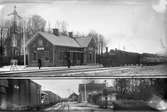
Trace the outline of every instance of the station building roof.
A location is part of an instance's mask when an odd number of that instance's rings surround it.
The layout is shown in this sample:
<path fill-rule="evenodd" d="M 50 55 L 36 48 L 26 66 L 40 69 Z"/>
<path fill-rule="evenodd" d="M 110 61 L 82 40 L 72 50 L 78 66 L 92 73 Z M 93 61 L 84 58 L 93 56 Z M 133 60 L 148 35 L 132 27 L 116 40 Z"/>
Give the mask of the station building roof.
<path fill-rule="evenodd" d="M 52 45 L 57 46 L 61 46 L 72 47 L 81 48 L 88 47 L 89 44 L 92 38 L 93 37 L 80 37 L 74 38 L 67 36 L 65 36 L 61 35 L 57 36 L 51 33 L 43 32 L 39 32 L 33 36 L 27 43 L 26 45 L 29 45 L 34 39 L 38 37 L 37 35 L 40 35 L 41 36 L 50 42 Z"/>
<path fill-rule="evenodd" d="M 79 37 L 77 38 L 76 39 L 76 40 L 79 44 L 81 47 L 88 47 L 89 44 L 92 38 L 93 37 Z"/>

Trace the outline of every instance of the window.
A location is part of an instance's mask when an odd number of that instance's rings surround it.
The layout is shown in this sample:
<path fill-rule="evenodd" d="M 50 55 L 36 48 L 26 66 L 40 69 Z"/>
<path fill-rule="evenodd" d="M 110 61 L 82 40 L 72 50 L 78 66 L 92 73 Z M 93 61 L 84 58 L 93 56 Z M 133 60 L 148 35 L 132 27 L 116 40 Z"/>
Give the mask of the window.
<path fill-rule="evenodd" d="M 33 56 L 33 60 L 37 60 L 37 53 L 35 52 L 33 52 L 32 56 L 33 54 L 32 58 Z"/>
<path fill-rule="evenodd" d="M 48 61 L 49 61 L 49 52 L 47 51 L 44 52 L 45 60 Z"/>
<path fill-rule="evenodd" d="M 90 62 L 91 60 L 91 56 L 92 56 L 90 52 L 89 57 Z"/>
<path fill-rule="evenodd" d="M 59 57 L 60 55 L 59 59 L 62 60 L 64 59 L 64 54 L 65 56 L 64 52 L 60 51 Z"/>
<path fill-rule="evenodd" d="M 39 46 L 43 46 L 43 40 L 41 38 L 39 41 L 38 39 L 38 44 Z"/>

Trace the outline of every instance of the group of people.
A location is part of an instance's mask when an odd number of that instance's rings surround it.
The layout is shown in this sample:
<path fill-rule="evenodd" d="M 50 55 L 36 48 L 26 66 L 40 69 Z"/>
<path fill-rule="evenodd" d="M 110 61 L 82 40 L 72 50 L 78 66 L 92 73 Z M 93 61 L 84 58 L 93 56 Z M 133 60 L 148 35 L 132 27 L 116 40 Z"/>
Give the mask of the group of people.
<path fill-rule="evenodd" d="M 67 66 L 69 69 L 71 65 L 71 61 L 69 57 L 67 57 Z M 39 70 L 42 66 L 42 60 L 40 59 L 38 59 L 38 64 Z"/>

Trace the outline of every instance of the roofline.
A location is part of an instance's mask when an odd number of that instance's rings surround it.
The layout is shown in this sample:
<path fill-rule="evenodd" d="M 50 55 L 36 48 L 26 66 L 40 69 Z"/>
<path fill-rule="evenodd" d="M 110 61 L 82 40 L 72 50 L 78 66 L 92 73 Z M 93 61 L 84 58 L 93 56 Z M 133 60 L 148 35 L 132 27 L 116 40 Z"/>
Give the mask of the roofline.
<path fill-rule="evenodd" d="M 27 41 L 29 42 L 26 43 L 26 48 L 31 42 L 32 41 L 33 41 L 38 34 L 39 36 L 39 32 L 38 32 L 34 35 L 33 35 L 31 39 Z"/>
<path fill-rule="evenodd" d="M 70 46 L 59 45 L 55 45 L 46 38 L 41 34 L 40 35 L 40 31 L 39 31 L 34 35 L 33 35 L 31 39 L 26 43 L 26 47 L 35 39 L 37 35 L 39 35 L 46 39 L 48 41 L 55 47 L 55 46 L 62 47 L 62 46 L 65 47 L 78 48 L 87 48 L 89 44 L 93 38 L 92 36 L 87 46 L 85 47 L 81 46 L 79 42 L 75 39 L 74 40 L 79 46 L 78 47 Z M 84 36 L 80 38 L 85 38 Z M 90 37 L 91 36 L 87 37 L 86 38 L 88 38 Z"/>
<path fill-rule="evenodd" d="M 36 85 L 41 88 L 41 85 L 38 83 L 32 80 L 30 80 L 30 82 Z"/>
<path fill-rule="evenodd" d="M 81 46 L 80 43 L 76 40 L 78 39 L 74 39 L 78 44 L 81 48 Z"/>
<path fill-rule="evenodd" d="M 41 34 L 39 33 L 41 32 L 38 32 L 39 34 L 40 35 L 51 43 L 54 47 L 56 46 L 63 47 L 61 46 L 66 47 L 79 48 L 81 48 L 79 44 L 79 47 L 68 46 L 60 45 L 55 45 L 51 42 L 50 41 L 50 40 L 46 38 Z M 77 41 L 75 40 L 74 38 L 75 42 Z M 45 32 L 44 31 L 44 33 L 45 33 Z M 54 36 L 55 36 L 55 35 L 54 34 Z M 57 36 L 56 35 L 56 37 L 57 37 Z M 59 38 L 59 37 L 58 36 L 58 38 Z"/>
<path fill-rule="evenodd" d="M 55 48 L 55 46 L 62 47 L 66 47 L 79 48 L 84 48 L 82 47 L 77 47 L 69 46 L 57 45 L 53 45 Z"/>
<path fill-rule="evenodd" d="M 41 33 L 42 32 L 38 32 L 40 36 L 44 38 L 45 39 L 54 46 L 54 44 L 48 39 L 44 37 Z"/>
<path fill-rule="evenodd" d="M 55 45 L 46 38 L 41 34 L 40 35 L 40 31 L 38 32 L 34 35 L 33 36 L 26 44 L 26 47 L 35 39 L 37 35 L 39 35 L 46 39 L 48 41 L 54 46 L 56 46 L 63 47 L 61 46 L 66 47 L 78 48 L 82 48 L 84 47 L 80 47 L 80 44 L 79 45 L 79 47 L 67 46 L 59 45 Z M 76 40 L 75 41 L 78 43 Z"/>
<path fill-rule="evenodd" d="M 79 37 L 75 38 L 75 41 L 81 46 L 77 39 L 78 38 L 91 38 L 86 47 L 81 47 L 84 48 L 88 47 L 90 42 L 91 42 L 92 39 L 95 39 L 93 37 L 89 36 L 85 37 Z"/>

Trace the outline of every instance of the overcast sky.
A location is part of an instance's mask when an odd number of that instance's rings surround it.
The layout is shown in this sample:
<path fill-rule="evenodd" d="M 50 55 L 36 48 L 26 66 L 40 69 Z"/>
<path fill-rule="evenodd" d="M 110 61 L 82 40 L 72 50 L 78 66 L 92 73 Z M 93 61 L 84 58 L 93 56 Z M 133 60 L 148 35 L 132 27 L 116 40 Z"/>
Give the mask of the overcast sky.
<path fill-rule="evenodd" d="M 23 4 L 21 0 L 1 0 L 0 11 L 1 19 L 7 18 L 7 14 L 13 10 L 14 5 L 17 5 L 17 10 L 21 16 L 26 17 L 31 16 L 29 15 L 37 14 L 41 16 L 50 23 L 51 27 L 54 27 L 56 20 L 62 20 L 66 21 L 69 25 L 67 30 L 75 32 L 87 33 L 92 30 L 94 30 L 104 35 L 107 42 L 109 49 L 113 48 L 124 49 L 128 51 L 139 52 L 148 52 L 155 53 L 164 52 L 163 48 L 160 41 L 161 39 L 165 43 L 165 25 L 164 25 L 166 6 L 166 0 L 90 0 L 86 1 L 82 0 L 65 0 L 61 1 L 57 0 L 58 1 L 53 2 L 53 0 L 37 0 L 34 4 L 33 0 L 25 0 Z"/>
<path fill-rule="evenodd" d="M 42 90 L 49 90 L 55 93 L 61 97 L 66 98 L 64 97 L 68 97 L 71 93 L 75 92 L 75 93 L 79 94 L 78 91 L 79 84 L 84 84 L 89 82 L 93 80 L 93 79 L 68 79 L 70 80 L 66 79 L 56 79 L 54 80 L 32 80 L 34 81 L 41 85 L 42 86 Z M 113 86 L 114 79 L 107 79 L 106 81 L 108 86 Z M 95 81 L 97 83 L 104 83 L 105 79 L 97 79 L 93 81 Z"/>

